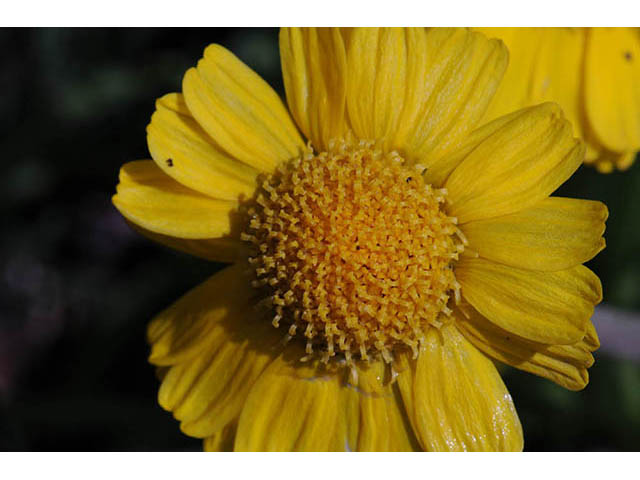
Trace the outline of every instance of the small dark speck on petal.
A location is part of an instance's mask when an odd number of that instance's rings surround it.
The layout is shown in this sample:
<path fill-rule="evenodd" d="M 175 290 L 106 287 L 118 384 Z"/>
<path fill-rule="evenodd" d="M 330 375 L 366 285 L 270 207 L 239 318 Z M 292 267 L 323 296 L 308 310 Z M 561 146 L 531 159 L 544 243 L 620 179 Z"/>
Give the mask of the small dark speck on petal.
<path fill-rule="evenodd" d="M 624 54 L 624 59 L 630 62 L 633 60 L 633 56 L 631 52 L 630 51 L 626 51 Z"/>

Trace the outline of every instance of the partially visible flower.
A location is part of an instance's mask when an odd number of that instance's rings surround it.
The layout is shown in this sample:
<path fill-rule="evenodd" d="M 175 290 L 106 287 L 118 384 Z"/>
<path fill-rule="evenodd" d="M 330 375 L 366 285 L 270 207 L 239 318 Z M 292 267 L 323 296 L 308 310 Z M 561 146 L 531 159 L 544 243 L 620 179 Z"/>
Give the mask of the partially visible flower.
<path fill-rule="evenodd" d="M 608 209 L 598 202 L 548 196 L 581 165 L 585 150 L 556 104 L 543 104 L 514 112 L 482 125 L 481 120 L 507 66 L 507 51 L 501 42 L 464 29 L 282 29 L 279 40 L 288 109 L 264 81 L 222 46 L 209 45 L 198 65 L 185 73 L 182 93 L 162 96 L 148 126 L 148 144 L 153 160 L 124 164 L 113 204 L 143 233 L 160 242 L 208 259 L 232 263 L 156 317 L 149 326 L 150 358 L 162 378 L 158 402 L 176 416 L 184 433 L 204 439 L 207 450 L 522 450 L 522 429 L 512 401 L 491 358 L 545 377 L 573 391 L 585 387 L 598 340 L 589 316 L 601 298 L 600 280 L 582 264 L 604 248 L 603 231 Z"/>
<path fill-rule="evenodd" d="M 510 52 L 510 65 L 485 119 L 490 120 L 518 108 L 548 101 L 558 102 L 574 127 L 574 134 L 584 139 L 587 145 L 586 163 L 594 164 L 600 172 L 607 173 L 615 169 L 624 170 L 632 164 L 640 147 L 640 28 L 479 28 L 487 36 L 503 39 Z"/>

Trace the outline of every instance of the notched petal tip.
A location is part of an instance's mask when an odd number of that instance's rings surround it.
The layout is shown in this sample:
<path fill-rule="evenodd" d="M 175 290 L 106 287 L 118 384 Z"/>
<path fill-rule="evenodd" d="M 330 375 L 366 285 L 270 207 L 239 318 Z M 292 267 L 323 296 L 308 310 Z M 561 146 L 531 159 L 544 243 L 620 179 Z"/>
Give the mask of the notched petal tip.
<path fill-rule="evenodd" d="M 602 213 L 601 216 L 602 221 L 605 222 L 608 220 L 609 216 L 609 210 L 606 204 L 603 203 L 598 201 L 599 206 Z"/>
<path fill-rule="evenodd" d="M 588 376 L 587 369 L 593 365 L 594 359 L 591 353 L 593 349 L 590 338 L 595 331 L 591 322 L 587 325 L 587 329 L 583 339 L 573 345 L 547 345 L 530 341 L 506 331 L 494 325 L 471 306 L 465 304 L 463 309 L 456 310 L 457 324 L 464 336 L 480 350 L 496 360 L 522 370 L 547 379 L 569 390 L 575 391 L 583 389 L 588 383 Z"/>
<path fill-rule="evenodd" d="M 496 66 L 495 64 L 496 74 L 502 79 L 507 68 L 510 60 L 510 53 L 508 48 L 504 42 L 500 39 L 496 38 L 489 38 L 488 42 L 491 47 L 495 52 L 494 54 L 496 57 Z M 482 33 L 478 32 L 472 32 L 472 34 L 481 36 L 485 37 Z"/>
<path fill-rule="evenodd" d="M 212 43 L 205 47 L 203 54 L 204 58 L 212 58 L 214 59 L 220 56 L 227 56 L 231 55 L 235 57 L 230 51 L 221 45 L 216 43 Z"/>
<path fill-rule="evenodd" d="M 590 321 L 587 326 L 586 332 L 585 336 L 583 340 L 590 351 L 593 352 L 600 348 L 600 341 L 596 330 L 594 324 Z"/>

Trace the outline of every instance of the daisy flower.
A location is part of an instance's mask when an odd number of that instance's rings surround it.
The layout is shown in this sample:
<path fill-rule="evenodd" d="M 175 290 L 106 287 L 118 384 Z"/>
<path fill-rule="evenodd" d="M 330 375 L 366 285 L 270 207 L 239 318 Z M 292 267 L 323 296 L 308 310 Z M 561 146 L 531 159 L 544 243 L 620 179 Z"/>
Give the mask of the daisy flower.
<path fill-rule="evenodd" d="M 511 61 L 502 84 L 485 118 L 492 119 L 522 107 L 546 101 L 558 102 L 574 127 L 574 134 L 584 139 L 587 146 L 586 163 L 594 164 L 600 172 L 608 173 L 616 169 L 625 170 L 632 164 L 640 148 L 640 28 L 480 28 L 486 35 L 502 39 L 510 51 Z"/>
<path fill-rule="evenodd" d="M 288 109 L 267 83 L 221 45 L 210 45 L 197 65 L 185 73 L 181 92 L 159 98 L 147 132 L 151 159 L 124 164 L 113 202 L 135 229 L 157 241 L 204 258 L 231 264 L 160 313 L 149 325 L 150 362 L 160 368 L 159 404 L 178 418 L 183 433 L 203 439 L 206 450 L 522 450 L 524 441 L 518 415 L 493 360 L 540 375 L 574 391 L 585 387 L 598 340 L 590 318 L 602 295 L 599 279 L 582 264 L 604 248 L 603 231 L 608 209 L 598 202 L 548 196 L 581 165 L 585 148 L 555 103 L 528 107 L 484 124 L 480 123 L 507 67 L 508 53 L 502 42 L 465 29 L 292 29 L 280 30 L 280 51 Z"/>

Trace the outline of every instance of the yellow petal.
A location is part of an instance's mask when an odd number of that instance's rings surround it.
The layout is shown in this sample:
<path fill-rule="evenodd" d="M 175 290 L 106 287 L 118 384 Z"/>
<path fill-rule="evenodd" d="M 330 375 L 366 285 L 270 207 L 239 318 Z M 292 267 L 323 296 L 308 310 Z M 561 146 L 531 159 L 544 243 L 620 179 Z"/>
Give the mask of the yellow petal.
<path fill-rule="evenodd" d="M 410 416 L 417 435 L 424 449 L 430 451 L 520 451 L 523 447 L 522 429 L 510 395 L 506 389 L 493 363 L 472 345 L 450 324 L 438 330 L 431 328 L 427 333 L 424 345 L 416 361 L 406 361 L 408 367 L 399 373 L 398 384 L 406 405 L 412 409 Z"/>
<path fill-rule="evenodd" d="M 406 35 L 407 67 L 404 107 L 399 123 L 399 131 L 393 147 L 402 150 L 410 159 L 430 167 L 441 157 L 457 148 L 470 132 L 478 126 L 502 78 L 508 62 L 508 53 L 502 42 L 488 39 L 480 34 L 463 29 L 433 28 L 422 34 Z"/>
<path fill-rule="evenodd" d="M 175 250 L 208 260 L 226 263 L 233 263 L 244 260 L 248 257 L 250 251 L 246 243 L 234 238 L 192 239 L 187 239 L 179 238 L 158 234 L 145 229 L 131 222 L 127 221 L 128 225 L 137 232 L 155 242 L 159 243 Z"/>
<path fill-rule="evenodd" d="M 585 108 L 589 123 L 596 137 L 607 149 L 617 152 L 635 151 L 640 150 L 640 36 L 637 29 L 623 28 L 593 28 L 588 31 L 585 61 Z"/>
<path fill-rule="evenodd" d="M 235 433 L 237 426 L 234 424 L 230 424 L 215 434 L 204 439 L 203 446 L 204 451 L 208 452 L 212 452 L 233 451 L 233 446 L 235 438 Z"/>
<path fill-rule="evenodd" d="M 405 94 L 407 55 L 404 30 L 399 28 L 357 28 L 352 31 L 347 51 L 348 66 L 347 105 L 351 127 L 358 138 L 370 140 L 387 140 L 397 127 L 402 107 L 402 100 Z"/>
<path fill-rule="evenodd" d="M 570 390 L 581 390 L 587 385 L 589 378 L 587 369 L 595 362 L 591 353 L 593 349 L 584 339 L 572 345 L 547 345 L 529 341 L 502 329 L 493 324 L 481 315 L 472 307 L 467 305 L 456 313 L 456 324 L 466 338 L 484 353 L 500 361 L 522 370 L 544 377 Z M 589 321 L 590 329 L 594 326 Z"/>
<path fill-rule="evenodd" d="M 602 236 L 608 214 L 606 206 L 602 202 L 555 197 L 549 197 L 533 206 L 512 214 L 488 219 L 469 222 L 461 227 L 469 242 L 469 248 L 484 258 L 516 267 L 536 270 L 551 271 L 563 270 L 584 263 L 592 258 L 606 246 Z"/>
<path fill-rule="evenodd" d="M 455 274 L 462 287 L 462 296 L 484 316 L 493 323 L 506 330 L 529 340 L 549 344 L 574 344 L 583 338 L 595 305 L 601 301 L 602 293 L 600 281 L 597 276 L 584 266 L 579 266 L 556 272 L 543 272 L 514 268 L 480 258 L 473 259 L 463 258 L 456 264 Z"/>
<path fill-rule="evenodd" d="M 198 354 L 206 346 L 212 331 L 219 327 L 221 322 L 230 315 L 235 315 L 245 310 L 255 292 L 250 284 L 250 278 L 245 271 L 246 267 L 239 263 L 223 269 L 187 293 L 169 307 L 154 317 L 147 328 L 147 339 L 151 346 L 150 363 L 157 365 L 174 365 Z"/>
<path fill-rule="evenodd" d="M 559 107 L 555 104 L 548 103 L 522 110 L 505 124 L 471 150 L 448 178 L 445 185 L 449 193 L 448 198 L 451 204 L 450 214 L 458 218 L 460 225 L 470 221 L 500 216 L 516 212 L 537 203 L 545 198 L 566 180 L 580 165 L 584 156 L 584 144 L 572 136 L 570 124 L 565 120 Z"/>
<path fill-rule="evenodd" d="M 279 97 L 268 84 L 230 52 L 222 47 L 214 44 L 205 49 L 204 56 L 199 62 L 197 67 L 187 71 L 183 81 L 183 93 L 188 108 L 196 120 L 215 142 L 219 146 L 231 156 L 261 171 L 271 171 L 278 163 L 301 155 L 305 148 L 304 144 L 290 116 Z"/>
<path fill-rule="evenodd" d="M 600 348 L 600 343 L 599 338 L 595 329 L 595 327 L 591 321 L 587 325 L 586 333 L 583 341 L 587 346 L 588 350 L 592 352 Z"/>
<path fill-rule="evenodd" d="M 402 401 L 397 390 L 386 372 L 388 367 L 380 360 L 369 365 L 358 365 L 357 370 L 357 386 L 348 385 L 342 392 L 344 398 L 341 413 L 346 417 L 348 450 L 355 451 L 416 451 L 420 449 L 404 411 Z"/>
<path fill-rule="evenodd" d="M 502 82 L 485 117 L 490 120 L 518 109 L 551 100 L 559 104 L 574 128 L 574 135 L 580 138 L 583 134 L 582 125 L 584 121 L 582 99 L 583 55 L 585 38 L 584 29 L 568 28 L 519 28 L 481 28 L 477 29 L 488 36 L 503 40 L 510 52 L 510 62 Z"/>
<path fill-rule="evenodd" d="M 173 93 L 160 98 L 156 103 L 156 109 L 147 128 L 147 140 L 150 153 L 157 165 L 167 174 L 180 183 L 192 189 L 216 198 L 228 200 L 237 200 L 241 197 L 251 197 L 256 187 L 257 170 L 232 158 L 218 148 L 206 133 L 193 118 L 185 103 L 182 95 Z"/>
<path fill-rule="evenodd" d="M 280 52 L 283 76 L 288 105 L 301 131 L 319 151 L 327 150 L 329 140 L 343 137 L 345 132 L 346 66 L 346 53 L 343 39 L 338 28 L 283 28 L 280 32 Z"/>
<path fill-rule="evenodd" d="M 489 41 L 481 35 L 462 29 L 431 29 L 427 32 L 420 28 L 398 29 L 381 29 L 359 28 L 349 34 L 347 104 L 351 126 L 357 137 L 380 141 L 385 149 L 399 149 L 411 161 L 419 161 L 428 166 L 449 151 L 475 127 L 485 111 L 506 67 L 508 53 L 499 41 Z"/>
<path fill-rule="evenodd" d="M 181 421 L 181 430 L 191 436 L 204 438 L 214 435 L 232 422 L 236 421 L 252 386 L 265 368 L 280 353 L 282 334 L 272 327 L 269 320 L 258 316 L 255 309 L 247 299 L 247 292 L 251 287 L 247 285 L 242 266 L 234 266 L 228 268 L 188 294 L 153 321 L 149 328 L 148 336 L 153 347 L 150 359 L 155 364 L 172 364 L 162 382 L 158 396 L 159 404 Z"/>
<path fill-rule="evenodd" d="M 340 382 L 337 375 L 326 375 L 310 376 L 309 367 L 299 361 L 299 357 L 291 354 L 291 358 L 280 356 L 263 373 L 253 387 L 240 416 L 235 446 L 235 451 L 326 451 L 334 448 L 335 432 L 338 425 L 338 414 L 340 407 Z"/>
<path fill-rule="evenodd" d="M 426 182 L 439 187 L 443 186 L 449 176 L 455 169 L 471 152 L 505 126 L 521 115 L 521 112 L 517 111 L 498 118 L 490 122 L 485 124 L 473 131 L 451 152 L 431 162 L 429 167 L 423 173 Z"/>
<path fill-rule="evenodd" d="M 181 430 L 188 435 L 203 438 L 216 432 L 230 422 L 237 420 L 251 389 L 261 374 L 277 355 L 281 349 L 282 341 L 282 333 L 273 328 L 267 319 L 251 320 L 252 308 L 233 318 L 229 317 L 226 328 L 219 332 L 219 337 L 185 368 L 197 372 L 198 377 L 194 379 L 186 378 L 184 372 L 178 374 L 188 386 L 186 393 L 173 408 L 175 418 L 181 421 Z M 171 369 L 182 370 L 183 365 L 177 365 Z M 215 351 L 212 356 L 207 355 L 210 350 Z M 200 363 L 200 356 L 204 357 L 204 363 Z M 180 391 L 182 387 L 178 386 L 176 390 Z"/>
<path fill-rule="evenodd" d="M 502 81 L 493 98 L 483 120 L 489 121 L 522 108 L 538 103 L 533 100 L 530 94 L 531 89 L 530 81 L 537 57 L 538 48 L 541 42 L 540 38 L 542 34 L 541 29 L 514 27 L 516 28 L 473 28 L 489 38 L 501 39 L 509 52 L 509 61 Z"/>
<path fill-rule="evenodd" d="M 235 211 L 237 207 L 237 202 L 214 199 L 183 186 L 164 173 L 153 161 L 134 161 L 126 164 L 121 168 L 117 192 L 112 201 L 125 218 L 145 229 L 163 235 L 188 239 L 203 239 L 237 235 Z"/>

